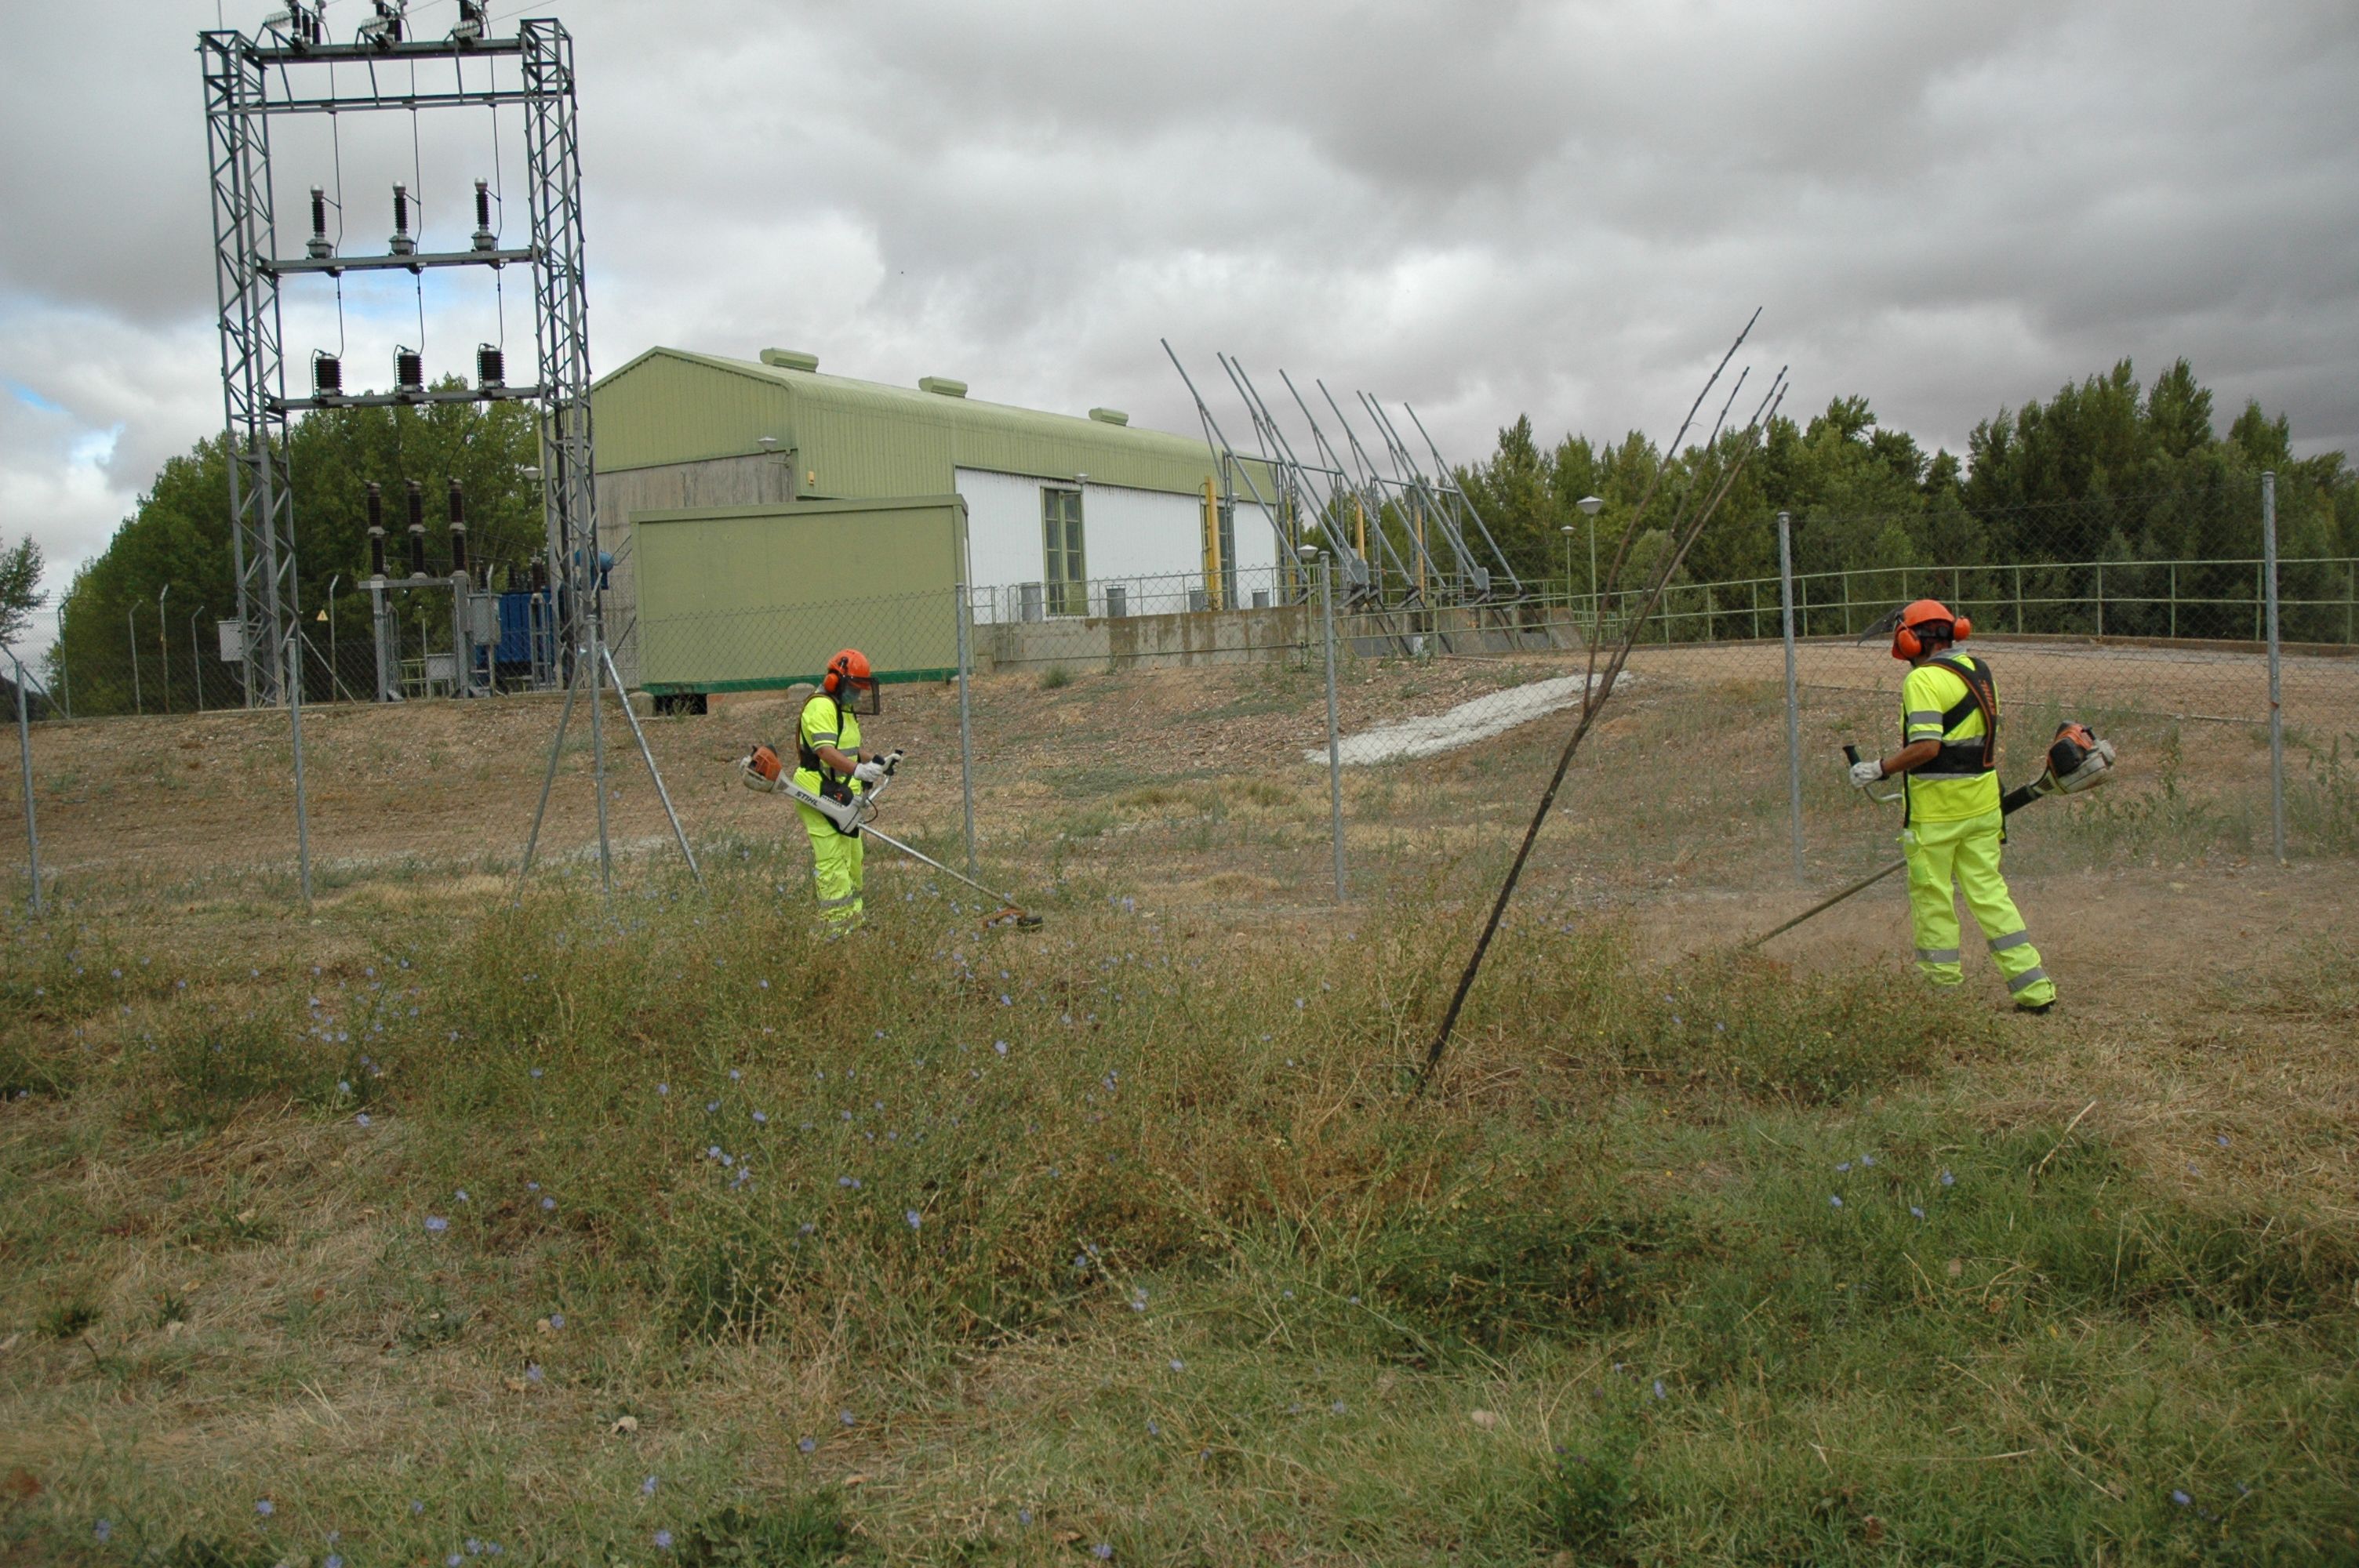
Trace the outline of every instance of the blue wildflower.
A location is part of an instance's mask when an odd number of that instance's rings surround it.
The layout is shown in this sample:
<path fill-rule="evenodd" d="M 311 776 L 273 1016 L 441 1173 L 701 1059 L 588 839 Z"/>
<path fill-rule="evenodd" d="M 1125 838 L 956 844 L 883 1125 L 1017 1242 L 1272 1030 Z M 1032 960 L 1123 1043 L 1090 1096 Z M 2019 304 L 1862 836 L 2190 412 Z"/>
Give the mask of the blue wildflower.
<path fill-rule="evenodd" d="M 446 1217 L 437 1216 L 429 1216 L 425 1221 L 425 1228 L 429 1232 L 437 1234 L 447 1231 L 449 1223 Z"/>

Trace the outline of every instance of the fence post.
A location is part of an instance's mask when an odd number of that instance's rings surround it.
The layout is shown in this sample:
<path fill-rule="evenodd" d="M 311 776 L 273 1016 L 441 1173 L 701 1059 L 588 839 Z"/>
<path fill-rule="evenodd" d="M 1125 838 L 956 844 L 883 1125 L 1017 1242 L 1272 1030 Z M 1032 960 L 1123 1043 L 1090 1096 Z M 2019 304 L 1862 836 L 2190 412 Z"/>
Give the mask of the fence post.
<path fill-rule="evenodd" d="M 2177 595 L 2176 591 L 2177 562 L 2173 560 L 2169 569 L 2169 635 L 2175 639 L 2177 635 Z"/>
<path fill-rule="evenodd" d="M 589 634 L 586 644 L 577 656 L 590 660 L 589 696 L 594 788 L 602 878 L 602 897 L 611 899 L 613 871 L 601 709 L 603 702 L 601 665 L 603 649 L 602 592 L 597 581 L 597 564 L 593 558 L 582 574 L 589 607 Z M 421 624 L 421 659 L 425 654 L 425 640 Z"/>
<path fill-rule="evenodd" d="M 956 586 L 957 601 L 954 610 L 959 691 L 960 749 L 965 859 L 969 876 L 976 871 L 970 693 L 971 676 L 970 625 L 972 603 L 970 588 L 962 583 Z"/>
<path fill-rule="evenodd" d="M 2275 481 L 2273 470 L 2262 474 L 2262 525 L 2267 615 L 2269 736 L 2271 772 L 2272 837 L 2275 858 L 2282 865 L 2287 860 L 2284 783 L 2284 761 L 2280 669 L 2280 633 Z"/>
<path fill-rule="evenodd" d="M 30 750 L 28 708 L 25 671 L 21 662 L 11 656 L 16 671 L 16 700 L 25 814 L 27 826 L 31 909 L 37 918 L 45 913 L 39 862 L 32 757 Z"/>
<path fill-rule="evenodd" d="M 1340 904 L 1347 901 L 1345 850 L 1341 799 L 1339 709 L 1338 705 L 1332 582 L 1333 557 L 1322 551 L 1320 556 L 1327 715 L 1331 807 L 1331 827 L 1336 901 Z"/>
<path fill-rule="evenodd" d="M 2019 560 L 2013 568 L 2015 606 L 2017 612 L 2017 629 L 2018 637 L 2023 635 L 2025 630 L 2022 598 L 2022 569 Z"/>
<path fill-rule="evenodd" d="M 299 871 L 302 897 L 307 909 L 312 906 L 313 892 L 308 838 L 308 810 L 301 719 L 302 706 L 299 676 L 291 668 L 300 656 L 295 641 L 300 620 L 288 633 L 280 649 L 282 678 L 288 700 L 299 848 Z"/>
<path fill-rule="evenodd" d="M 1781 510 L 1777 515 L 1784 658 L 1787 737 L 1788 758 L 1789 811 L 1793 867 L 1798 881 L 1807 881 L 1802 820 L 1797 663 L 1789 514 Z"/>
<path fill-rule="evenodd" d="M 2104 567 L 2102 561 L 2096 564 L 2096 635 L 2101 641 L 2105 634 L 2104 617 Z"/>

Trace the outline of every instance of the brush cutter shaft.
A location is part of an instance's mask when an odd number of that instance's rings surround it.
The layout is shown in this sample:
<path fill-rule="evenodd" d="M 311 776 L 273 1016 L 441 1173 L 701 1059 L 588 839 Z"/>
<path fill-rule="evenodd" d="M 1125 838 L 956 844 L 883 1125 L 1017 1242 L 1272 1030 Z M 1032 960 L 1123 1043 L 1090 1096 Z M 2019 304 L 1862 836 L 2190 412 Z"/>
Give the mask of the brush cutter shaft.
<path fill-rule="evenodd" d="M 921 862 L 959 881 L 1000 901 L 1004 904 L 1014 905 L 1014 900 L 948 867 L 930 857 L 870 826 L 864 825 L 861 830 L 864 836 L 872 838 L 912 859 Z"/>
<path fill-rule="evenodd" d="M 2066 726 L 2087 739 L 2086 761 L 2078 763 L 2073 776 L 2082 782 L 2068 784 L 2059 779 L 2054 770 L 2055 753 L 2051 753 L 2049 767 L 2037 779 L 2002 796 L 2002 815 L 2010 815 L 2049 794 L 2075 793 L 2097 786 L 2114 760 L 2114 747 L 2074 724 Z M 1847 887 L 1783 924 L 1744 943 L 1739 950 L 1750 951 L 1904 869 L 1906 859 L 1894 862 Z M 1846 745 L 1843 749 L 1847 758 L 1858 761 L 1857 747 Z M 2060 744 L 2066 737 L 2060 730 Z"/>

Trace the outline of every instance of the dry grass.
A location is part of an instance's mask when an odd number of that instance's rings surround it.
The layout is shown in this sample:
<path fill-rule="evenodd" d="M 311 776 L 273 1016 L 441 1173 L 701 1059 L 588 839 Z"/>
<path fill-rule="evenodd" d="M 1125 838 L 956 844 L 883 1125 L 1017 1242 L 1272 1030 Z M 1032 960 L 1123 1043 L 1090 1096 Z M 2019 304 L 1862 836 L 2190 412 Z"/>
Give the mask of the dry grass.
<path fill-rule="evenodd" d="M 276 857 L 268 720 L 190 720 L 221 793 L 142 793 L 176 733 L 163 720 L 49 730 L 43 784 L 71 908 L 48 933 L 18 922 L 0 968 L 0 1555 L 127 1562 L 136 1550 L 210 1541 L 228 1561 L 438 1561 L 473 1537 L 536 1561 L 653 1561 L 707 1541 L 766 1541 L 761 1561 L 1065 1562 L 1103 1541 L 1123 1561 L 2318 1560 L 2359 1551 L 2346 1536 L 2359 1418 L 2346 1347 L 2358 1308 L 2359 991 L 2342 928 L 2359 881 L 2343 859 L 2252 858 L 2251 747 L 2177 741 L 2168 724 L 2120 725 L 2135 770 L 2101 815 L 2073 805 L 2023 820 L 2009 857 L 2066 1009 L 2043 1021 L 2009 1017 L 1985 968 L 1936 1013 L 1906 988 L 1900 902 L 1881 891 L 1780 940 L 1762 964 L 1716 956 L 1796 902 L 1777 810 L 1784 794 L 1775 694 L 1752 685 L 1644 683 L 1599 730 L 1469 1020 L 1464 1051 L 1422 1111 L 1393 1098 L 1554 738 L 1553 727 L 1347 781 L 1355 904 L 1325 908 L 1324 791 L 1289 757 L 1319 723 L 1314 685 L 1284 675 L 1016 677 L 980 691 L 987 860 L 1052 923 L 1043 934 L 978 935 L 909 871 L 872 857 L 877 936 L 822 956 L 801 930 L 801 844 L 763 801 L 721 774 L 755 719 L 666 720 L 653 728 L 721 889 L 710 908 L 685 895 L 659 843 L 625 864 L 619 927 L 597 918 L 581 860 L 549 877 L 521 920 L 498 914 L 549 713 L 529 704 L 350 714 L 321 727 L 321 770 L 373 758 L 314 823 L 324 853 L 363 863 L 293 914 Z M 739 1245 L 698 1108 L 757 1094 L 789 1128 L 845 1098 L 811 1077 L 959 1064 L 879 1095 L 897 1119 L 765 1159 L 759 1190 L 826 1205 L 860 1132 L 928 1125 L 960 1156 L 930 1177 L 923 1234 L 974 1249 L 921 1268 L 897 1216 L 923 1172 L 864 1166 L 881 1223 L 842 1230 L 822 1284 L 780 1295 L 761 1337 L 682 1332 L 690 1242 Z M 1353 723 L 1429 711 L 1544 666 L 1359 670 L 1346 695 Z M 1820 875 L 1874 863 L 1890 824 L 1832 779 L 1810 780 Z M 212 1089 L 191 1047 L 262 1024 L 263 1088 Z M 1006 1097 L 969 1107 L 957 1044 L 1037 1043 Z M 942 693 L 896 693 L 882 731 L 933 758 L 956 721 Z M 1810 744 L 1888 722 L 1882 700 L 1813 695 Z M 956 782 L 919 769 L 895 810 L 941 842 Z M 644 787 L 625 783 L 618 831 L 652 838 Z M 1010 1269 L 981 1318 L 952 1288 Z M 577 784 L 559 844 L 578 851 L 588 816 Z M 333 1091 L 364 1049 L 389 1078 Z M 312 1037 L 315 994 L 356 1040 Z M 565 1195 L 544 1222 L 527 1178 Z"/>

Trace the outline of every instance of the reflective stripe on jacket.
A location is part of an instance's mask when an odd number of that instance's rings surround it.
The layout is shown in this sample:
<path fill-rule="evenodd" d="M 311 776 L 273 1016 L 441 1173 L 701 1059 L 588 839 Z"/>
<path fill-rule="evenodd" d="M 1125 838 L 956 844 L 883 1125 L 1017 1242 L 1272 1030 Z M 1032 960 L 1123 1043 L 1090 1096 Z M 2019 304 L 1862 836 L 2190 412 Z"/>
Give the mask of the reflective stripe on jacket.
<path fill-rule="evenodd" d="M 833 697 L 821 691 L 810 697 L 800 716 L 798 733 L 799 751 L 807 763 L 797 770 L 795 783 L 814 794 L 827 794 L 829 785 L 854 794 L 861 793 L 863 785 L 829 769 L 817 758 L 817 747 L 824 744 L 849 754 L 858 752 L 862 738 L 856 713 L 839 707 Z"/>
<path fill-rule="evenodd" d="M 1928 740 L 1938 741 L 1944 750 L 1934 760 L 1905 775 L 1908 821 L 1945 822 L 1974 817 L 1998 809 L 2001 794 L 1995 768 L 1983 766 L 1983 741 L 1989 733 L 1984 714 L 1966 680 L 1959 673 L 1934 661 L 1911 668 L 1903 683 L 1903 746 Z M 1981 672 L 1984 666 L 1965 654 L 1945 655 Z"/>

